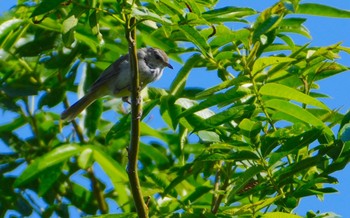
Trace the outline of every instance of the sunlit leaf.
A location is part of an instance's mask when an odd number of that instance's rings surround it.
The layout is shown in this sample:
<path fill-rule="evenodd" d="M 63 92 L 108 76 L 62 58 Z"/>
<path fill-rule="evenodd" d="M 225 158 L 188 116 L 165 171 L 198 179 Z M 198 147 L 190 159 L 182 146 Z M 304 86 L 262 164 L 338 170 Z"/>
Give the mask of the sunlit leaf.
<path fill-rule="evenodd" d="M 283 63 L 289 63 L 295 60 L 295 59 L 287 57 L 262 57 L 258 59 L 254 62 L 253 68 L 251 72 L 252 75 L 256 75 L 255 74 L 260 72 L 264 69 L 269 66 L 278 64 Z"/>
<path fill-rule="evenodd" d="M 311 105 L 327 110 L 329 110 L 327 106 L 321 102 L 316 99 L 309 96 L 297 90 L 284 85 L 279 84 L 275 83 L 268 83 L 261 87 L 262 88 L 258 91 L 263 95 L 264 95 L 282 98 L 286 99 L 293 100 L 306 104 Z"/>
<path fill-rule="evenodd" d="M 14 185 L 18 187 L 28 183 L 37 178 L 37 177 L 40 173 L 48 168 L 57 164 L 59 164 L 67 160 L 71 157 L 78 154 L 81 150 L 79 146 L 70 144 L 68 145 L 62 146 L 55 149 L 45 155 L 44 155 L 37 159 L 27 167 L 23 173 L 17 178 Z"/>
<path fill-rule="evenodd" d="M 77 160 L 78 165 L 83 169 L 85 169 L 85 170 L 92 166 L 93 162 L 93 150 L 89 148 L 85 148 L 87 149 L 83 149 Z"/>
<path fill-rule="evenodd" d="M 243 119 L 244 117 L 248 116 L 254 112 L 255 106 L 253 105 L 242 105 L 240 106 L 232 107 L 222 112 L 216 114 L 206 119 L 206 127 L 215 127 L 229 121 L 239 118 L 239 119 Z"/>
<path fill-rule="evenodd" d="M 141 7 L 137 8 L 133 8 L 132 12 L 135 17 L 139 17 L 140 18 L 149 20 L 162 23 L 166 23 L 171 24 L 172 22 L 165 17 L 162 17 L 157 14 L 150 11 L 145 7 Z"/>
<path fill-rule="evenodd" d="M 163 96 L 161 99 L 160 107 L 160 111 L 164 121 L 167 122 L 167 123 L 171 128 L 176 129 L 176 127 L 179 121 L 178 120 L 178 116 L 181 112 L 181 107 L 175 104 L 176 99 L 177 100 L 174 96 L 169 95 L 167 96 Z"/>
<path fill-rule="evenodd" d="M 242 98 L 249 94 L 250 94 L 250 89 L 244 88 L 245 87 L 241 87 L 237 88 L 234 88 L 229 90 L 225 93 L 220 93 L 209 96 L 207 99 L 192 107 L 186 110 L 179 115 L 180 117 L 187 116 L 187 115 L 210 107 L 216 105 L 220 104 L 224 104 L 225 102 L 232 103 L 237 100 Z"/>
<path fill-rule="evenodd" d="M 304 14 L 320 16 L 334 17 L 337 18 L 350 18 L 350 11 L 336 8 L 329 6 L 321 4 L 313 3 L 302 3 L 304 4 L 300 4 L 298 7 L 297 13 Z"/>
<path fill-rule="evenodd" d="M 204 12 L 202 15 L 205 20 L 212 22 L 218 22 L 237 21 L 245 21 L 240 19 L 240 18 L 251 15 L 255 14 L 257 12 L 253 9 L 249 8 L 228 7 L 227 7 L 223 7 L 223 8 L 214 9 L 209 11 Z"/>
<path fill-rule="evenodd" d="M 303 216 L 300 216 L 293 214 L 281 212 L 269 212 L 271 213 L 267 213 L 263 215 L 262 214 L 262 218 L 300 218 Z"/>
<path fill-rule="evenodd" d="M 195 46 L 197 46 L 202 53 L 203 54 L 210 56 L 211 56 L 211 51 L 206 39 L 200 34 L 200 32 L 191 26 L 187 25 L 181 25 L 183 26 L 179 26 L 179 28 L 183 33 L 186 37 L 188 41 L 192 42 Z"/>
<path fill-rule="evenodd" d="M 211 95 L 217 92 L 232 86 L 237 85 L 244 82 L 248 82 L 250 80 L 246 77 L 242 76 L 237 78 L 229 80 L 223 82 L 218 85 L 211 87 L 197 94 L 196 97 L 197 99 L 201 99 Z"/>
<path fill-rule="evenodd" d="M 298 106 L 287 101 L 285 101 L 277 99 L 273 99 L 264 103 L 266 107 L 285 113 L 287 115 L 292 117 L 297 120 L 301 121 L 307 124 L 310 124 L 316 127 L 324 129 L 328 134 L 332 134 L 332 130 L 327 126 L 319 119 L 306 110 Z"/>
<path fill-rule="evenodd" d="M 303 171 L 307 171 L 305 173 L 309 170 L 313 170 L 312 169 L 311 167 L 322 163 L 322 161 L 325 161 L 325 158 L 320 156 L 313 156 L 315 157 L 310 157 L 290 165 L 285 168 L 282 169 L 275 173 L 275 176 L 278 176 L 279 180 L 281 183 L 288 179 L 288 177 L 290 177 L 294 175 Z"/>
<path fill-rule="evenodd" d="M 280 22 L 282 17 L 278 15 L 273 15 L 261 23 L 257 25 L 255 31 L 254 29 L 253 38 L 254 40 L 258 40 L 262 35 L 267 33 L 277 27 Z"/>
<path fill-rule="evenodd" d="M 97 13 L 98 12 L 94 11 L 90 14 L 89 18 L 89 22 L 92 32 L 92 33 L 96 35 L 100 33 L 100 31 L 99 26 Z"/>
<path fill-rule="evenodd" d="M 256 209 L 258 208 L 260 210 L 272 204 L 276 201 L 282 197 L 283 196 L 278 196 L 270 198 L 269 198 L 252 203 L 244 205 L 244 206 L 236 208 L 234 207 L 227 207 L 222 210 L 224 210 L 223 213 L 227 215 L 239 215 L 250 214 L 252 209 Z"/>

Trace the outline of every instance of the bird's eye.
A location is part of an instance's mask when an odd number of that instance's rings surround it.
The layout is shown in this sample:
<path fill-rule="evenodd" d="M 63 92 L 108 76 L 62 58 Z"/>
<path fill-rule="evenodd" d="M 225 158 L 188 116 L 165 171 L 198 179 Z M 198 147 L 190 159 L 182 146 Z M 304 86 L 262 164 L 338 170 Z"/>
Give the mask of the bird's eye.
<path fill-rule="evenodd" d="M 162 59 L 160 55 L 156 53 L 155 56 L 155 57 L 157 60 L 161 60 Z"/>

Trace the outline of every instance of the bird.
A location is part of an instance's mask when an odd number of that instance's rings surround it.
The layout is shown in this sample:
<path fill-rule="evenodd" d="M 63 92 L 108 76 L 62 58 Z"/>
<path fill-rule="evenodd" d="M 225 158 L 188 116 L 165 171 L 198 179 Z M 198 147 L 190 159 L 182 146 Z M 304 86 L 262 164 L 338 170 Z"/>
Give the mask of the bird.
<path fill-rule="evenodd" d="M 62 112 L 61 119 L 65 121 L 71 121 L 96 100 L 102 97 L 109 95 L 122 98 L 125 101 L 131 94 L 131 75 L 129 55 L 128 53 L 118 59 L 107 68 L 105 70 L 92 85 L 85 95 L 71 106 Z M 138 61 L 140 85 L 141 90 L 148 84 L 157 80 L 162 76 L 164 68 L 169 67 L 167 68 L 173 69 L 172 65 L 169 63 L 169 59 L 166 53 L 162 50 L 157 48 L 148 47 L 138 49 L 137 53 Z"/>

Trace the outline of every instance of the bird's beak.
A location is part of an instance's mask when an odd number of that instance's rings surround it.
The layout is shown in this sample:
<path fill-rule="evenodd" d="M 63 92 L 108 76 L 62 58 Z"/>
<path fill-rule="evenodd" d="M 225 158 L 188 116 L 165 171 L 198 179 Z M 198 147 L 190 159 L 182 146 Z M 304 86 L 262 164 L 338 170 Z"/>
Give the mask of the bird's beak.
<path fill-rule="evenodd" d="M 171 64 L 167 63 L 167 67 L 170 67 L 168 68 L 173 69 L 173 66 Z"/>

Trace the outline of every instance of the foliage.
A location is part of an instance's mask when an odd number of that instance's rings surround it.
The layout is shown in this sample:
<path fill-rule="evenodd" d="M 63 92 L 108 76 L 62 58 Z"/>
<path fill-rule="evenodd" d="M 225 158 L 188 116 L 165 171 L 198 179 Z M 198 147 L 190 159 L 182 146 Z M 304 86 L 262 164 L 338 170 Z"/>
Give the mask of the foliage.
<path fill-rule="evenodd" d="M 164 49 L 173 60 L 184 63 L 169 89 L 149 88 L 145 93 L 141 128 L 142 140 L 139 158 L 139 172 L 143 194 L 147 197 L 150 216 L 190 217 L 194 215 L 229 217 L 236 215 L 289 217 L 303 197 L 314 195 L 320 198 L 337 190 L 326 186 L 337 182 L 330 174 L 345 167 L 350 158 L 349 129 L 349 114 L 344 115 L 321 102 L 320 98 L 328 96 L 318 92 L 317 82 L 348 70 L 346 66 L 336 63 L 341 51 L 350 52 L 339 43 L 322 47 L 296 44 L 293 37 L 297 34 L 307 38 L 311 37 L 300 14 L 350 18 L 350 12 L 318 4 L 301 4 L 298 0 L 280 1 L 260 13 L 253 9 L 230 6 L 219 8 L 216 0 L 142 1 L 72 1 L 58 0 L 26 1 L 18 0 L 18 4 L 2 17 L 0 27 L 1 62 L 0 69 L 1 83 L 0 102 L 5 114 L 13 115 L 12 121 L 0 126 L 1 141 L 14 151 L 1 156 L 1 181 L 0 209 L 2 217 L 9 209 L 26 216 L 34 212 L 42 216 L 58 215 L 63 217 L 70 216 L 72 206 L 83 215 L 90 214 L 124 212 L 119 216 L 136 216 L 126 173 L 126 148 L 129 142 L 130 117 L 119 100 L 109 98 L 95 102 L 73 124 L 60 122 L 59 114 L 76 92 L 80 96 L 107 66 L 127 50 L 124 27 L 125 16 L 137 17 L 138 47 L 150 46 Z M 222 82 L 206 89 L 187 87 L 187 79 L 194 69 L 201 69 L 204 78 L 213 69 Z M 158 112 L 166 127 L 158 129 L 147 124 L 147 116 Z M 29 165 L 17 175 L 11 171 L 25 164 Z M 339 126 L 339 132 L 334 132 L 334 126 Z M 116 124 L 111 117 L 118 117 Z"/>

